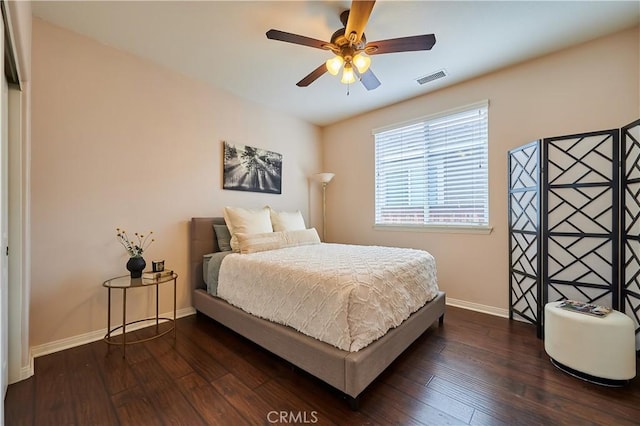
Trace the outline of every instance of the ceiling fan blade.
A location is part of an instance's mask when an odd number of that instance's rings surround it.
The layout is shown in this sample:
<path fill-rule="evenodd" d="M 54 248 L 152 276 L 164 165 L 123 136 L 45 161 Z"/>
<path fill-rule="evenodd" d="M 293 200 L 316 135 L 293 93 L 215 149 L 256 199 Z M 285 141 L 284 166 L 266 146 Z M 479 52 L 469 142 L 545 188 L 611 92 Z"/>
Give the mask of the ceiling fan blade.
<path fill-rule="evenodd" d="M 268 39 L 276 40 L 301 45 L 322 49 L 327 49 L 330 44 L 326 42 L 308 37 L 272 29 L 271 29 L 265 33 Z"/>
<path fill-rule="evenodd" d="M 302 87 L 306 87 L 308 86 L 321 76 L 327 71 L 326 65 L 324 63 L 321 65 L 301 80 L 297 83 L 296 84 L 297 86 Z"/>
<path fill-rule="evenodd" d="M 427 34 L 423 35 L 406 37 L 370 42 L 365 47 L 365 52 L 370 55 L 391 53 L 413 51 L 430 50 L 436 42 L 435 34 Z"/>
<path fill-rule="evenodd" d="M 356 43 L 360 41 L 365 28 L 376 0 L 368 1 L 353 0 L 352 3 L 345 29 L 345 37 L 352 42 Z M 354 40 L 349 36 L 353 33 L 355 33 Z"/>
<path fill-rule="evenodd" d="M 382 84 L 375 75 L 370 68 L 364 73 L 360 74 L 354 66 L 354 71 L 359 78 L 364 87 L 369 91 L 374 90 Z"/>

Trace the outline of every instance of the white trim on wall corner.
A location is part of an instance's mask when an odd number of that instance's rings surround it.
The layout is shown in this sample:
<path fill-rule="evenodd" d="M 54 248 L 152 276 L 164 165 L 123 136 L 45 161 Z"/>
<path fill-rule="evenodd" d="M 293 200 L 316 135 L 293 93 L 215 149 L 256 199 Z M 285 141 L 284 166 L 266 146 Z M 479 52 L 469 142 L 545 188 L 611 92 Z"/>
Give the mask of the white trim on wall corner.
<path fill-rule="evenodd" d="M 34 372 L 34 359 L 31 355 L 29 358 L 29 365 L 21 367 L 19 373 L 19 377 L 14 381 L 9 384 L 11 384 L 27 379 L 32 376 L 33 376 Z"/>
<path fill-rule="evenodd" d="M 103 329 L 55 341 L 32 347 L 31 350 L 31 368 L 33 371 L 33 359 L 37 357 L 49 354 L 100 340 L 102 340 L 108 330 Z M 154 320 L 149 320 L 127 326 L 127 331 L 134 331 L 148 326 L 153 324 Z M 176 310 L 176 318 L 180 318 L 195 314 L 196 310 L 192 307 Z M 161 317 L 170 317 L 172 312 L 158 314 Z M 121 330 L 112 334 L 115 335 L 121 334 Z"/>
<path fill-rule="evenodd" d="M 498 308 L 491 306 L 479 304 L 462 300 L 455 299 L 447 297 L 446 300 L 446 304 L 450 306 L 466 309 L 500 317 L 509 318 L 509 314 L 508 309 Z"/>

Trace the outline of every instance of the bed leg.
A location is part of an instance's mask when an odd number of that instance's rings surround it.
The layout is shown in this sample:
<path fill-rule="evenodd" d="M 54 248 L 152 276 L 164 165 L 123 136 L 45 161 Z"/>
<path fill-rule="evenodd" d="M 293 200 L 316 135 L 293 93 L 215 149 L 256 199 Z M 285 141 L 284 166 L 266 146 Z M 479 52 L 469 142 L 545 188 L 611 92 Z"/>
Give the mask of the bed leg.
<path fill-rule="evenodd" d="M 360 396 L 356 397 L 353 397 L 349 395 L 346 395 L 347 401 L 348 399 L 349 406 L 352 411 L 357 411 L 359 410 L 360 400 Z"/>
<path fill-rule="evenodd" d="M 439 317 L 438 322 L 439 326 L 443 326 L 444 322 L 444 314 L 443 314 Z"/>

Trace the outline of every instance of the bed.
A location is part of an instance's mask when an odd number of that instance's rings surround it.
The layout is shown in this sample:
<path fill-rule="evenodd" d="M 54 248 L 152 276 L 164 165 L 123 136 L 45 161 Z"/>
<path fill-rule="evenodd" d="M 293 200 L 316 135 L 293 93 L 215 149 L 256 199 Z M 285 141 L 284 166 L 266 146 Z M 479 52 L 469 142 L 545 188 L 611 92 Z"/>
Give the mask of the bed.
<path fill-rule="evenodd" d="M 383 371 L 410 345 L 437 320 L 442 325 L 445 311 L 445 294 L 441 291 L 429 302 L 412 314 L 398 326 L 390 330 L 383 336 L 356 352 L 346 351 L 303 334 L 290 327 L 259 318 L 248 313 L 207 292 L 203 274 L 203 255 L 220 251 L 214 233 L 213 224 L 225 224 L 223 217 L 209 217 L 207 218 L 192 218 L 190 226 L 190 265 L 193 305 L 197 311 L 209 317 L 316 377 L 342 392 L 347 398 L 352 409 L 357 409 L 361 393 Z"/>

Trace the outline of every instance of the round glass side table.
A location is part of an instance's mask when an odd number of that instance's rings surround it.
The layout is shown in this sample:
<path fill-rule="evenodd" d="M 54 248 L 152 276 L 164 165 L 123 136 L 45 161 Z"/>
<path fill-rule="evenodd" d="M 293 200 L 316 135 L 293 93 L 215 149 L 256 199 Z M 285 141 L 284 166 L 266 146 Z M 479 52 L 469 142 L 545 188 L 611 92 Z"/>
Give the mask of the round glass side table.
<path fill-rule="evenodd" d="M 122 346 L 122 356 L 125 357 L 127 345 L 143 342 L 158 338 L 173 331 L 173 338 L 176 339 L 176 329 L 175 325 L 176 315 L 176 287 L 178 274 L 173 273 L 170 275 L 153 278 L 132 278 L 128 275 L 116 277 L 105 281 L 102 285 L 108 289 L 108 307 L 107 332 L 103 339 L 108 345 L 118 345 Z M 156 291 L 156 306 L 155 317 L 151 317 L 133 321 L 127 322 L 126 317 L 126 307 L 127 291 L 133 289 L 155 287 Z M 173 318 L 159 317 L 159 287 L 161 284 L 173 282 Z M 148 338 L 127 341 L 126 336 L 126 327 L 133 324 L 146 321 L 155 321 L 155 334 Z M 123 291 L 122 304 L 122 324 L 114 328 L 111 328 L 111 293 L 113 289 L 119 289 Z M 172 323 L 169 328 L 160 332 L 159 325 L 161 321 Z M 113 333 L 122 328 L 122 337 L 121 341 L 114 339 Z"/>

